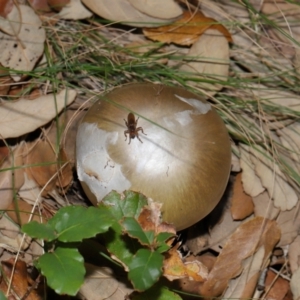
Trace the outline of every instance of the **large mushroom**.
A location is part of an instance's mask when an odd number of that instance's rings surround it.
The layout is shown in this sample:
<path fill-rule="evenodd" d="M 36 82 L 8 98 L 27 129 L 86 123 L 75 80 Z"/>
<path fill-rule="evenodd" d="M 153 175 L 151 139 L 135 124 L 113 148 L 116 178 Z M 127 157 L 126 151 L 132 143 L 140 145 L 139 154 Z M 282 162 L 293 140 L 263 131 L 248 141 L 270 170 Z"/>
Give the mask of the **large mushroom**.
<path fill-rule="evenodd" d="M 129 189 L 140 192 L 158 202 L 162 203 L 162 214 L 164 221 L 174 224 L 177 230 L 182 230 L 194 224 L 207 215 L 218 203 L 224 191 L 228 180 L 231 164 L 231 148 L 228 133 L 222 120 L 210 104 L 198 96 L 182 88 L 143 83 L 136 83 L 117 88 L 103 96 L 89 109 L 78 128 L 77 141 L 77 168 L 78 176 L 89 199 L 95 205 L 107 194 L 113 190 L 120 192 Z"/>

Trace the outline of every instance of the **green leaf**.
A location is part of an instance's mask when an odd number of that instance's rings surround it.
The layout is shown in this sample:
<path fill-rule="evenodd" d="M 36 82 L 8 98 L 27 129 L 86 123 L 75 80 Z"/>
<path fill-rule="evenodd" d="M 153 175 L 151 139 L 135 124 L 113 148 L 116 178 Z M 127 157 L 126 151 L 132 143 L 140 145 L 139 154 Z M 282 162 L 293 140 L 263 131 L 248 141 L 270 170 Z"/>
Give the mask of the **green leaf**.
<path fill-rule="evenodd" d="M 69 206 L 61 208 L 49 222 L 50 226 L 56 231 L 58 240 L 64 242 L 72 242 L 81 241 L 85 238 L 89 238 L 101 233 L 108 231 L 109 227 L 114 223 L 111 213 L 107 207 L 91 207 L 87 208 L 80 206 Z"/>
<path fill-rule="evenodd" d="M 175 235 L 173 233 L 165 232 L 160 232 L 156 237 L 156 241 L 157 247 L 156 251 L 159 251 L 157 252 L 162 253 L 170 249 L 170 246 L 167 244 L 165 242 Z"/>
<path fill-rule="evenodd" d="M 142 227 L 140 225 L 137 220 L 131 217 L 126 217 L 128 218 L 124 218 L 121 222 L 121 224 L 130 237 L 132 237 L 138 239 L 141 244 L 144 245 L 151 246 L 154 240 L 154 231 L 143 231 Z"/>
<path fill-rule="evenodd" d="M 57 238 L 57 237 L 54 230 L 48 223 L 46 224 L 42 224 L 35 221 L 32 221 L 32 222 L 25 224 L 22 227 L 22 231 L 28 235 L 33 238 L 42 239 L 47 241 L 51 241 Z"/>
<path fill-rule="evenodd" d="M 118 258 L 124 265 L 128 266 L 137 250 L 141 248 L 141 246 L 138 242 L 137 240 L 134 240 L 128 236 L 122 234 L 122 229 L 119 223 L 115 223 L 108 232 L 104 234 L 105 241 L 105 245 L 107 248 L 108 252 Z"/>
<path fill-rule="evenodd" d="M 142 208 L 147 204 L 147 198 L 141 194 L 135 192 L 129 191 L 125 191 L 123 196 L 115 191 L 112 191 L 105 197 L 98 207 L 107 207 L 110 211 L 113 216 L 114 224 L 108 232 L 104 234 L 105 244 L 109 253 L 117 257 L 124 265 L 128 266 L 137 250 L 141 248 L 141 246 L 138 242 L 123 234 L 121 225 L 119 223 L 120 220 L 125 217 L 138 217 Z"/>
<path fill-rule="evenodd" d="M 4 294 L 1 290 L 0 292 L 0 300 L 7 300 L 6 296 Z"/>
<path fill-rule="evenodd" d="M 140 213 L 142 208 L 148 203 L 147 198 L 143 195 L 139 193 L 131 191 L 124 191 L 124 197 L 120 194 L 114 191 L 112 191 L 103 199 L 103 203 L 107 205 L 111 208 L 111 211 L 115 218 L 118 223 L 123 217 L 138 217 Z"/>
<path fill-rule="evenodd" d="M 151 287 L 158 280 L 162 273 L 163 260 L 163 256 L 159 253 L 151 251 L 147 249 L 140 249 L 136 254 L 133 259 L 129 266 L 130 272 L 129 270 L 128 276 L 132 283 L 134 287 L 137 291 L 143 291 Z"/>
<path fill-rule="evenodd" d="M 161 284 L 155 284 L 155 285 L 146 291 L 137 295 L 132 298 L 132 300 L 154 300 L 152 299 L 159 300 L 182 300 L 182 298 L 177 294 L 171 291 L 165 287 L 160 285 Z"/>
<path fill-rule="evenodd" d="M 77 249 L 69 248 L 57 248 L 54 252 L 45 254 L 40 257 L 38 261 L 37 266 L 41 271 L 42 274 L 47 278 L 47 282 L 50 287 L 55 290 L 56 293 L 61 294 L 66 294 L 74 296 L 76 295 L 84 280 L 85 271 L 83 258 L 80 254 Z"/>

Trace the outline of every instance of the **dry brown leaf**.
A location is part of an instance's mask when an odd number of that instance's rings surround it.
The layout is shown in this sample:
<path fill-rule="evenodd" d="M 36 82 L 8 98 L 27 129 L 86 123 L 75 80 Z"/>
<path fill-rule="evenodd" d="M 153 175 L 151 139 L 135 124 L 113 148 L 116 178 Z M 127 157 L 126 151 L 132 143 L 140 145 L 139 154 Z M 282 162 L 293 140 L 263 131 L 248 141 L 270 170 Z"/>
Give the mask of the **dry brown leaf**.
<path fill-rule="evenodd" d="M 14 1 L 12 0 L 3 0 L 1 1 L 0 10 L 0 19 L 1 17 L 6 18 L 9 13 L 13 8 L 14 4 Z"/>
<path fill-rule="evenodd" d="M 260 178 L 263 186 L 267 189 L 269 194 L 274 201 L 275 207 L 279 208 L 283 211 L 287 210 L 291 210 L 296 205 L 298 201 L 298 197 L 295 191 L 289 184 L 286 177 L 275 162 L 271 159 L 263 154 L 264 150 L 259 146 L 257 146 L 256 149 L 250 147 L 251 155 L 251 160 L 254 165 L 255 171 Z"/>
<path fill-rule="evenodd" d="M 138 218 L 138 222 L 141 226 L 144 231 L 154 231 L 156 235 L 157 234 L 164 232 L 172 233 L 175 237 L 176 231 L 174 226 L 162 221 L 161 214 L 161 208 L 162 204 L 160 203 L 154 202 L 150 199 L 148 199 L 148 206 L 144 207 L 143 208 Z"/>
<path fill-rule="evenodd" d="M 24 234 L 20 231 L 20 227 L 17 225 L 4 214 L 3 214 L 1 219 L 0 220 L 0 247 L 8 250 L 13 252 L 15 251 L 19 251 L 20 249 L 24 250 L 28 248 L 31 238 L 27 235 L 24 241 Z"/>
<path fill-rule="evenodd" d="M 271 270 L 267 271 L 267 275 L 265 283 L 265 290 L 269 292 L 265 296 L 264 294 L 264 299 L 269 300 L 281 300 L 285 299 L 285 297 L 288 291 L 289 291 L 290 285 L 288 280 L 283 278 L 275 273 Z"/>
<path fill-rule="evenodd" d="M 40 223 L 42 222 L 46 222 L 45 216 L 40 216 L 40 214 L 37 208 L 36 208 L 34 212 L 32 213 L 33 206 L 22 200 L 17 200 L 16 202 L 12 202 L 10 206 L 8 208 L 6 213 L 14 222 L 20 225 L 26 224 L 30 221 L 35 221 Z"/>
<path fill-rule="evenodd" d="M 253 202 L 251 197 L 244 192 L 241 179 L 242 174 L 240 172 L 236 177 L 233 189 L 233 194 L 231 202 L 231 210 L 232 216 L 234 220 L 241 220 L 251 215 L 254 211 L 254 207 Z"/>
<path fill-rule="evenodd" d="M 0 22 L 0 29 L 4 32 L 9 35 L 14 35 L 14 33 L 19 31 L 20 29 L 21 24 L 20 23 L 16 23 L 16 24 L 9 19 L 13 18 L 11 19 L 17 18 L 16 14 L 18 13 L 16 9 L 15 3 L 13 1 L 9 1 L 5 0 L 5 3 L 1 1 L 0 9 L 1 13 Z"/>
<path fill-rule="evenodd" d="M 214 29 L 207 29 L 193 45 L 185 57 L 185 61 L 191 61 L 181 65 L 179 69 L 183 73 L 187 72 L 188 76 L 196 77 L 201 81 L 199 82 L 192 81 L 188 83 L 198 87 L 209 91 L 207 92 L 212 95 L 223 87 L 222 84 L 215 82 L 210 83 L 205 80 L 220 81 L 227 81 L 229 70 L 229 48 L 228 43 L 224 36 Z"/>
<path fill-rule="evenodd" d="M 257 217 L 242 224 L 231 236 L 227 241 L 222 251 L 218 257 L 212 270 L 209 274 L 208 279 L 203 285 L 201 289 L 201 294 L 205 296 L 218 296 L 224 292 L 228 284 L 229 280 L 237 276 L 242 272 L 242 261 L 250 256 L 262 245 L 264 246 L 265 250 L 264 257 L 268 257 L 273 248 L 280 239 L 280 231 L 277 227 L 275 222 L 259 217 Z"/>
<path fill-rule="evenodd" d="M 300 268 L 300 235 L 298 235 L 294 241 L 289 245 L 289 253 L 288 257 L 289 263 L 291 270 L 292 273 L 296 272 L 296 270 Z"/>
<path fill-rule="evenodd" d="M 293 294 L 294 298 L 292 299 L 296 300 L 299 300 L 300 298 L 300 284 L 299 286 L 300 278 L 300 268 L 298 268 L 294 273 L 292 276 L 290 283 L 291 290 Z"/>
<path fill-rule="evenodd" d="M 230 281 L 227 289 L 224 295 L 223 294 L 223 299 L 253 299 L 253 293 L 257 285 L 262 266 L 264 262 L 264 256 L 265 252 L 263 247 L 260 247 L 254 254 L 243 261 L 242 266 L 243 270 L 240 276 L 231 280 Z"/>
<path fill-rule="evenodd" d="M 47 0 L 48 3 L 51 7 L 53 9 L 56 11 L 61 11 L 65 6 L 69 4 L 72 0 Z"/>
<path fill-rule="evenodd" d="M 41 188 L 31 176 L 27 169 L 25 169 L 24 178 L 24 183 L 21 188 L 20 188 L 18 193 L 19 197 L 28 203 L 28 204 L 33 205 L 36 203 L 39 203 L 41 198 Z"/>
<path fill-rule="evenodd" d="M 1 166 L 2 172 L 0 172 L 0 210 L 6 210 L 8 206 L 12 203 L 14 195 L 20 188 L 24 182 L 24 170 L 21 168 L 17 168 L 23 165 L 23 156 L 22 158 L 23 150 L 23 145 L 18 145 L 16 149 L 14 149 L 13 154 L 14 161 L 12 161 L 12 156 L 10 155 L 8 156 Z M 8 169 L 5 171 L 3 170 Z"/>
<path fill-rule="evenodd" d="M 14 295 L 18 299 L 20 299 L 27 295 L 26 300 L 37 300 L 42 299 L 42 296 L 37 293 L 36 287 L 31 288 L 31 284 L 33 284 L 33 282 L 30 278 L 29 274 L 27 272 L 27 267 L 24 261 L 18 260 L 16 263 L 14 269 L 14 258 L 9 259 L 11 260 L 1 262 L 2 267 L 2 271 L 4 274 L 3 278 L 6 285 L 6 289 L 2 290 L 5 294 L 7 291 L 8 281 L 11 277 L 13 271 L 12 283 L 11 286 L 10 296 Z"/>
<path fill-rule="evenodd" d="M 80 0 L 70 0 L 69 3 L 62 7 L 62 8 L 58 14 L 59 17 L 65 19 L 78 20 L 83 19 L 90 18 L 92 15 L 91 11 L 90 11 L 84 6 Z"/>
<path fill-rule="evenodd" d="M 63 90 L 56 95 L 52 94 L 42 96 L 34 100 L 30 101 L 23 99 L 13 102 L 2 102 L 0 106 L 0 132 L 1 138 L 18 137 L 24 134 L 32 131 L 47 123 L 51 120 L 64 108 L 75 100 L 76 95 L 76 91 L 72 90 Z"/>
<path fill-rule="evenodd" d="M 173 0 L 163 0 L 165 1 L 157 0 L 128 0 L 131 5 L 136 9 L 143 13 L 152 17 L 163 19 L 171 19 L 179 17 L 182 14 L 182 10 L 178 4 Z"/>
<path fill-rule="evenodd" d="M 2 96 L 7 95 L 13 81 L 10 75 L 9 74 L 8 70 L 5 68 L 0 64 L 0 96 Z"/>
<path fill-rule="evenodd" d="M 172 248 L 166 253 L 165 258 L 163 262 L 163 275 L 171 281 L 179 279 L 186 278 L 186 277 L 190 279 L 198 282 L 202 282 L 207 279 L 208 273 L 207 267 L 197 260 L 183 262 L 182 257 L 178 249 L 179 245 L 178 244 Z"/>
<path fill-rule="evenodd" d="M 47 141 L 39 141 L 28 154 L 26 158 L 26 164 L 31 165 L 36 165 L 33 167 L 27 168 L 26 171 L 32 179 L 33 178 L 39 185 L 39 186 L 44 188 L 44 191 L 42 195 L 46 195 L 46 194 L 54 189 L 56 184 L 63 188 L 69 184 L 72 179 L 72 170 L 68 164 L 64 164 L 66 157 L 62 150 L 57 156 L 54 151 L 55 147 Z"/>
<path fill-rule="evenodd" d="M 47 0 L 28 0 L 29 3 L 32 8 L 36 11 L 40 13 L 46 13 L 51 11 L 51 9 L 49 5 Z"/>
<path fill-rule="evenodd" d="M 215 24 L 216 22 L 214 19 L 204 16 L 200 11 L 196 13 L 190 13 L 189 11 L 185 11 L 180 19 L 170 25 L 164 26 L 157 28 L 153 28 L 143 29 L 144 35 L 150 39 L 161 42 L 168 43 L 174 43 L 180 45 L 189 46 L 196 42 L 201 35 L 208 29 L 212 27 L 222 33 L 231 43 L 231 36 L 225 27 L 219 24 Z"/>
<path fill-rule="evenodd" d="M 11 69 L 12 78 L 16 81 L 20 81 L 22 77 L 13 72 L 13 70 L 24 71 L 31 71 L 44 52 L 44 44 L 46 36 L 41 20 L 32 8 L 26 5 L 18 5 L 18 7 L 14 6 L 13 10 L 9 13 L 5 22 L 0 19 L 0 27 L 7 26 L 9 35 L 0 31 L 0 48 L 2 51 L 0 58 L 0 62 L 2 65 Z"/>
<path fill-rule="evenodd" d="M 222 214 L 222 218 L 220 222 L 214 226 L 206 236 L 208 241 L 208 243 L 207 247 L 219 253 L 230 236 L 242 223 L 241 221 L 233 221 L 232 215 L 229 206 Z M 252 219 L 252 216 L 248 217 Z"/>
<path fill-rule="evenodd" d="M 92 11 L 96 14 L 106 19 L 127 24 L 136 27 L 155 27 L 160 26 L 164 24 L 172 22 L 175 19 L 169 19 L 169 20 L 151 17 L 143 13 L 136 9 L 126 0 L 104 0 L 100 1 L 90 0 L 82 0 L 83 3 Z"/>
<path fill-rule="evenodd" d="M 96 266 L 86 263 L 85 266 L 86 271 L 85 280 L 79 291 L 79 295 L 85 299 L 94 300 L 116 300 L 125 299 L 125 296 L 129 294 L 133 291 L 126 279 L 118 280 L 111 269 L 106 267 L 102 267 Z"/>

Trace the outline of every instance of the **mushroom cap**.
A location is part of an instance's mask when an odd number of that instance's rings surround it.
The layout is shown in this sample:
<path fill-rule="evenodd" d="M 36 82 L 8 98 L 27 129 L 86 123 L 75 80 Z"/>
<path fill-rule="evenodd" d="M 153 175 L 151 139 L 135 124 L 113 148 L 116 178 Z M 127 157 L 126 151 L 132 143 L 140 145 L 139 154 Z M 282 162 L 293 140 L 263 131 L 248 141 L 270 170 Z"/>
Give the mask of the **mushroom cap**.
<path fill-rule="evenodd" d="M 78 129 L 76 151 L 78 176 L 87 195 L 95 206 L 107 194 L 113 190 L 120 192 L 129 189 L 140 192 L 158 202 L 162 203 L 162 214 L 163 220 L 175 225 L 177 230 L 182 230 L 194 224 L 206 216 L 219 202 L 227 184 L 231 166 L 231 147 L 228 132 L 222 120 L 210 104 L 196 95 L 180 87 L 170 87 L 146 83 L 138 83 L 123 86 L 115 89 L 101 97 L 99 101 L 93 104 L 84 117 Z M 129 135 L 125 141 L 126 122 L 129 112 L 135 114 L 135 120 L 139 117 L 137 127 L 142 127 L 144 134 L 138 130 L 139 139 L 134 137 L 128 145 Z"/>

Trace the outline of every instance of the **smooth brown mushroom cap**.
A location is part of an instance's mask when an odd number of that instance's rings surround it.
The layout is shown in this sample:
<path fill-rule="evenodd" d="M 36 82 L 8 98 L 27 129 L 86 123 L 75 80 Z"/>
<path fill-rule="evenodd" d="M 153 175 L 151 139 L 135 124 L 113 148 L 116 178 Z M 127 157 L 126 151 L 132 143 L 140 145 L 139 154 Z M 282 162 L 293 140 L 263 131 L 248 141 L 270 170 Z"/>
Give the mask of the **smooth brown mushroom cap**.
<path fill-rule="evenodd" d="M 138 191 L 158 202 L 163 203 L 162 210 L 164 220 L 175 225 L 177 230 L 181 230 L 194 224 L 207 215 L 218 203 L 225 189 L 227 183 L 231 165 L 231 147 L 227 130 L 222 120 L 210 105 L 199 97 L 181 88 L 143 83 L 137 83 L 118 88 L 105 95 L 90 108 L 79 127 L 77 138 L 77 169 L 79 178 L 90 200 L 95 204 L 112 190 L 123 191 L 127 189 Z M 136 118 L 139 116 L 137 127 L 142 127 L 146 136 L 139 130 L 139 136 L 143 143 L 136 138 L 132 139 L 130 145 L 125 139 L 124 132 L 127 128 L 124 121 L 127 117 L 129 112 L 133 112 Z"/>

